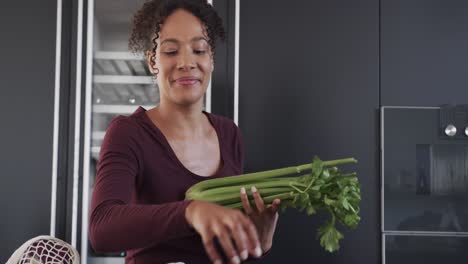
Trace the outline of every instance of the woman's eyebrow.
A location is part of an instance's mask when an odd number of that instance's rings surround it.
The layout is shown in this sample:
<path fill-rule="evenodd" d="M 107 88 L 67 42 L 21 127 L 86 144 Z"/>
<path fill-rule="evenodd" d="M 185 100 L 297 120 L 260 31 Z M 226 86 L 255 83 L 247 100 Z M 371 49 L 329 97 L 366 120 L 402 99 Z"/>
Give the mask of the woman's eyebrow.
<path fill-rule="evenodd" d="M 170 39 L 166 39 L 161 42 L 161 46 L 162 45 L 167 42 L 169 42 L 177 44 L 180 42 L 178 40 L 173 38 L 168 38 Z"/>
<path fill-rule="evenodd" d="M 207 42 L 209 41 L 205 38 L 203 37 L 195 37 L 193 38 L 192 38 L 191 42 L 195 42 L 203 40 Z"/>
<path fill-rule="evenodd" d="M 178 44 L 180 41 L 174 38 L 167 38 L 169 39 L 164 39 L 161 43 L 161 45 L 167 42 L 169 42 L 173 43 Z M 202 37 L 195 37 L 193 38 L 192 38 L 191 42 L 195 42 L 203 40 L 207 42 L 209 41 L 206 38 Z"/>

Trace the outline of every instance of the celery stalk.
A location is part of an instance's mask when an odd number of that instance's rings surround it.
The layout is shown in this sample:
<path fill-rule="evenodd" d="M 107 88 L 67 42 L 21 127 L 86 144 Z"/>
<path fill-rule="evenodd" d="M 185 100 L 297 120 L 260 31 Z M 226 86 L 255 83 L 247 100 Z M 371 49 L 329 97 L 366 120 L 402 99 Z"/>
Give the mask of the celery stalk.
<path fill-rule="evenodd" d="M 212 202 L 229 208 L 242 209 L 243 207 L 240 197 L 240 190 L 243 186 L 247 190 L 249 201 L 254 204 L 252 196 L 249 192 L 251 187 L 255 186 L 259 191 L 265 204 L 272 203 L 275 198 L 282 201 L 280 206 L 283 210 L 289 207 L 297 208 L 300 210 L 307 209 L 307 214 L 311 215 L 320 210 L 328 211 L 331 215 L 331 219 L 326 225 L 319 229 L 320 243 L 327 251 L 333 252 L 339 249 L 339 240 L 343 238 L 342 234 L 335 228 L 336 221 L 350 228 L 355 228 L 360 221 L 359 210 L 359 203 L 361 199 L 360 188 L 356 173 L 342 173 L 336 166 L 349 163 L 357 163 L 356 159 L 352 158 L 323 161 L 315 156 L 312 163 L 272 170 L 214 179 L 209 179 L 196 184 L 189 188 L 186 193 L 186 200 L 200 200 Z M 307 174 L 297 175 L 308 170 Z"/>
<path fill-rule="evenodd" d="M 250 182 L 256 182 L 260 180 L 268 179 L 298 173 L 312 168 L 312 163 L 310 163 L 301 165 L 259 172 L 245 174 L 238 176 L 234 176 L 215 179 L 206 180 L 196 184 L 191 187 L 187 190 L 187 193 L 196 192 L 200 192 L 206 189 L 213 188 L 213 187 L 230 186 L 240 184 L 244 184 Z M 321 162 L 324 167 L 334 166 L 349 163 L 355 163 L 358 161 L 353 158 L 349 158 L 345 159 L 341 159 Z"/>

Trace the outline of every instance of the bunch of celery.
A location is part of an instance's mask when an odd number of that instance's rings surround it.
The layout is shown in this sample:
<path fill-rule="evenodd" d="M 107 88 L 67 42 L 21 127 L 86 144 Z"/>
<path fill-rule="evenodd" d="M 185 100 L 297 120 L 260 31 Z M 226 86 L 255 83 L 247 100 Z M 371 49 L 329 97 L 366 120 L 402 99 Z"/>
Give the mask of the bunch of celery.
<path fill-rule="evenodd" d="M 360 220 L 359 213 L 359 203 L 361 199 L 360 188 L 356 173 L 344 174 L 335 166 L 348 163 L 356 163 L 357 159 L 351 158 L 326 161 L 321 161 L 316 155 L 312 163 L 303 165 L 222 178 L 206 180 L 192 186 L 186 193 L 186 200 L 200 200 L 212 202 L 231 208 L 241 209 L 243 207 L 240 198 L 240 188 L 245 187 L 248 191 L 253 185 L 258 189 L 265 203 L 269 204 L 275 199 L 280 198 L 282 211 L 288 207 L 298 208 L 301 212 L 305 209 L 308 215 L 312 215 L 321 210 L 329 211 L 331 218 L 318 231 L 321 246 L 331 253 L 339 249 L 339 241 L 344 236 L 335 228 L 336 220 L 352 229 L 356 228 Z M 254 205 L 253 198 L 248 192 L 250 203 Z"/>

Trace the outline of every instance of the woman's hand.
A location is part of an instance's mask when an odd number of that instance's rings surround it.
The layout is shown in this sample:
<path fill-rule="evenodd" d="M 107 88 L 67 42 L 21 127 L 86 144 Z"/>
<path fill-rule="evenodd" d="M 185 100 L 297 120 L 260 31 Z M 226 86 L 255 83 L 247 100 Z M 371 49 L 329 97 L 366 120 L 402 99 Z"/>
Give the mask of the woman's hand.
<path fill-rule="evenodd" d="M 262 256 L 261 246 L 256 228 L 252 221 L 240 211 L 223 207 L 213 203 L 201 201 L 193 201 L 187 206 L 185 214 L 188 223 L 201 235 L 204 246 L 207 253 L 212 262 L 218 264 L 222 264 L 222 259 L 215 247 L 214 238 L 217 237 L 226 255 L 231 261 L 231 263 L 240 263 L 241 259 L 243 260 L 247 259 L 249 254 L 258 257 Z M 234 239 L 235 245 L 233 244 Z"/>
<path fill-rule="evenodd" d="M 280 199 L 273 200 L 272 204 L 266 206 L 260 194 L 256 188 L 252 187 L 251 191 L 254 198 L 255 204 L 255 209 L 252 209 L 245 188 L 241 188 L 240 194 L 242 203 L 244 208 L 245 214 L 248 215 L 257 228 L 262 249 L 264 252 L 269 250 L 272 246 L 273 241 L 273 237 L 276 227 L 278 219 L 278 208 L 280 203 Z"/>

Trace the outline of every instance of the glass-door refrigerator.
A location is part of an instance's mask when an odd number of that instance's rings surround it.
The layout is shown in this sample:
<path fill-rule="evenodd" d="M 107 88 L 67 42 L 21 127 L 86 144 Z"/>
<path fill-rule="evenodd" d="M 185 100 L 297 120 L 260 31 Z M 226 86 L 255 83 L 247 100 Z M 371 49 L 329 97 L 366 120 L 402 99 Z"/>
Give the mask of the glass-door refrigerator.
<path fill-rule="evenodd" d="M 89 2 L 86 12 L 87 28 L 86 32 L 87 48 L 83 57 L 86 64 L 85 88 L 84 135 L 83 169 L 81 249 L 82 263 L 124 263 L 125 252 L 96 252 L 90 245 L 87 231 L 89 215 L 90 201 L 96 174 L 96 167 L 99 157 L 100 147 L 108 126 L 112 119 L 119 115 L 130 115 L 140 105 L 147 109 L 156 105 L 159 100 L 158 88 L 145 64 L 144 56 L 140 54 L 134 54 L 128 50 L 127 43 L 131 28 L 132 15 L 145 1 L 111 0 L 94 0 Z"/>
<path fill-rule="evenodd" d="M 128 40 L 131 33 L 133 16 L 147 0 L 80 0 L 74 2 L 76 13 L 76 96 L 73 139 L 73 176 L 72 194 L 67 194 L 67 200 L 72 200 L 72 209 L 66 209 L 71 216 L 71 244 L 80 250 L 82 264 L 106 263 L 113 264 L 124 263 L 125 252 L 96 252 L 90 245 L 88 234 L 90 202 L 96 174 L 96 166 L 99 160 L 100 148 L 110 122 L 119 115 L 130 115 L 140 106 L 148 110 L 159 104 L 159 91 L 156 81 L 148 69 L 144 54 L 135 54 L 128 50 Z M 238 46 L 239 1 L 219 0 L 209 1 L 223 21 L 226 34 L 226 41 L 216 43 L 215 67 L 203 101 L 203 110 L 237 120 L 238 80 Z"/>
<path fill-rule="evenodd" d="M 96 172 L 96 167 L 99 157 L 100 147 L 108 126 L 112 120 L 119 115 L 131 115 L 140 105 L 147 110 L 159 104 L 159 91 L 155 80 L 149 71 L 143 54 L 135 54 L 128 50 L 128 39 L 131 33 L 133 15 L 143 4 L 145 0 L 89 0 L 83 14 L 83 21 L 87 28 L 83 30 L 83 37 L 86 41 L 83 51 L 84 77 L 84 108 L 80 117 L 83 121 L 83 177 L 81 211 L 81 232 L 80 245 L 83 264 L 106 263 L 124 263 L 125 252 L 97 252 L 91 247 L 88 236 L 88 224 L 90 203 Z M 204 102 L 204 110 L 209 112 L 211 90 L 209 86 Z"/>

